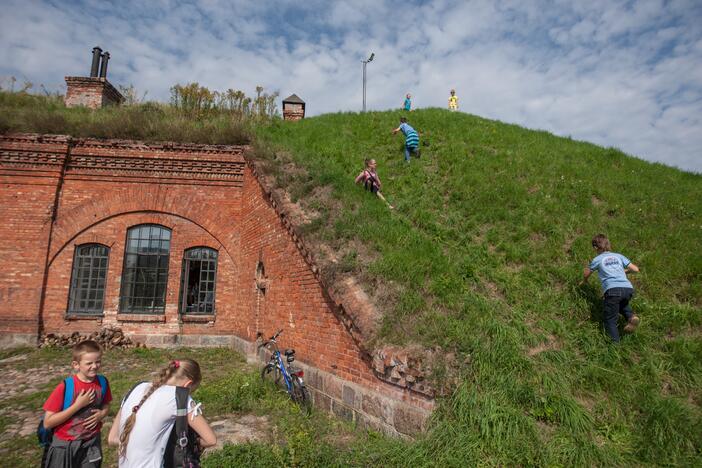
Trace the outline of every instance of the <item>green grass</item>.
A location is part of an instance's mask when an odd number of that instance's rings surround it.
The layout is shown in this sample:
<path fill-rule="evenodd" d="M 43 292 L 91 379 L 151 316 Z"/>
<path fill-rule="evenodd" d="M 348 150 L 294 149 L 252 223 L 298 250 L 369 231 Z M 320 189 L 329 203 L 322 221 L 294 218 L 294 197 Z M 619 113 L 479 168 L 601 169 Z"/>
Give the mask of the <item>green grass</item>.
<path fill-rule="evenodd" d="M 234 446 L 212 455 L 207 466 L 515 466 L 702 466 L 702 177 L 632 158 L 619 151 L 460 113 L 429 109 L 410 113 L 410 123 L 421 132 L 423 157 L 406 166 L 402 159 L 402 137 L 390 135 L 400 113 L 337 114 L 255 127 L 257 154 L 269 173 L 315 218 L 300 229 L 309 244 L 324 243 L 341 259 L 334 265 L 318 251 L 325 279 L 354 275 L 384 313 L 375 342 L 437 346 L 458 355 L 460 381 L 449 396 L 440 399 L 428 433 L 414 441 L 393 440 L 321 417 L 305 418 L 282 398 L 259 387 L 254 370 L 213 378 L 201 390 L 216 412 L 262 411 L 274 416 L 276 436 L 269 442 Z M 66 109 L 54 101 L 0 94 L 0 130 L 217 143 L 231 143 L 226 116 L 212 115 L 191 121 L 161 105 L 153 116 L 149 105 L 97 111 Z M 589 240 L 599 231 L 608 234 L 615 248 L 641 267 L 641 275 L 630 276 L 638 292 L 632 305 L 643 321 L 636 333 L 613 347 L 602 334 L 599 284 L 577 285 L 582 269 L 593 256 Z M 377 159 L 385 195 L 396 208 L 393 212 L 352 183 L 367 156 Z M 143 371 L 128 371 L 114 384 L 123 390 Z M 144 368 L 163 360 L 157 350 L 143 354 Z M 41 398 L 27 396 L 20 404 L 35 404 Z M 138 124 L 120 125 L 132 116 Z"/>
<path fill-rule="evenodd" d="M 396 344 L 419 343 L 471 356 L 470 364 L 460 369 L 463 383 L 441 404 L 428 437 L 403 448 L 421 464 L 456 465 L 460 459 L 491 465 L 621 465 L 702 463 L 702 316 L 702 176 L 635 159 L 618 151 L 463 114 L 429 108 L 410 114 L 410 123 L 422 133 L 422 158 L 405 165 L 401 151 L 402 137 L 389 134 L 400 114 L 395 112 L 326 115 L 294 123 L 282 122 L 258 129 L 258 155 L 278 180 L 316 219 L 302 229 L 309 240 L 328 244 L 344 262 L 327 267 L 326 278 L 353 273 L 385 313 L 377 340 Z M 602 311 L 598 281 L 578 287 L 583 266 L 595 255 L 588 241 L 599 232 L 607 233 L 615 247 L 641 267 L 642 273 L 631 277 L 638 292 L 632 306 L 644 321 L 636 334 L 625 338 L 620 346 L 609 345 L 599 326 Z M 377 159 L 384 194 L 397 208 L 393 211 L 352 183 L 367 156 Z M 326 186 L 325 197 L 317 196 L 319 186 Z M 299 170 L 288 170 L 291 161 Z"/>

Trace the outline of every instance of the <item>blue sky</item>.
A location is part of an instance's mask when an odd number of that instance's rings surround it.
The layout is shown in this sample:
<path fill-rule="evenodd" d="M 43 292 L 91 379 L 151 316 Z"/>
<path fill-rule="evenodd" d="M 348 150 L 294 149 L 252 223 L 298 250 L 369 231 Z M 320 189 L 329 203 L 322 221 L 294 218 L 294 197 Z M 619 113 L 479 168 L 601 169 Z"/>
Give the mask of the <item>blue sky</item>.
<path fill-rule="evenodd" d="M 284 97 L 294 92 L 306 101 L 309 115 L 339 111 L 358 111 L 361 106 L 361 60 L 374 51 L 377 57 L 368 67 L 368 102 L 370 110 L 400 107 L 405 93 L 411 92 L 416 107 L 445 106 L 449 89 L 456 88 L 462 111 L 618 148 L 644 159 L 702 173 L 702 1 L 472 1 L 392 2 L 379 0 L 337 1 L 183 1 L 153 0 L 146 2 L 3 0 L 0 27 L 0 84 L 7 88 L 10 76 L 62 90 L 64 75 L 88 75 L 93 45 L 111 52 L 108 77 L 113 84 L 134 85 L 148 99 L 167 101 L 172 84 L 196 81 L 213 89 L 240 89 L 252 95 L 257 84 Z"/>

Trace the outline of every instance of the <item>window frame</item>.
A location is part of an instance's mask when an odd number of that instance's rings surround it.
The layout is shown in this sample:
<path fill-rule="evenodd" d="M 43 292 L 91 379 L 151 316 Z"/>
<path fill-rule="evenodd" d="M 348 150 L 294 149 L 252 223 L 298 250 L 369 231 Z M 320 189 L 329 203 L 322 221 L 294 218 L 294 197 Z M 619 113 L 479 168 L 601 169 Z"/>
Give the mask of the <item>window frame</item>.
<path fill-rule="evenodd" d="M 196 246 L 184 249 L 181 265 L 180 294 L 179 292 L 178 311 L 180 316 L 216 315 L 216 287 L 218 275 L 218 270 L 219 250 L 206 246 Z M 188 311 L 186 301 L 187 297 L 185 287 L 189 281 L 190 262 L 201 262 L 200 274 L 202 275 L 202 262 L 212 262 L 214 266 L 214 270 L 205 270 L 213 273 L 213 280 L 205 280 L 206 283 L 212 282 L 212 303 L 211 311 L 205 310 L 201 311 L 197 310 L 192 311 Z M 188 258 L 188 254 L 196 252 L 197 251 L 206 251 L 214 253 L 214 258 L 207 259 L 199 258 Z M 200 291 L 203 281 L 200 277 L 198 284 L 198 291 Z M 199 299 L 196 304 L 200 304 Z M 203 303 L 207 306 L 207 301 Z"/>
<path fill-rule="evenodd" d="M 166 308 L 170 265 L 170 256 L 172 244 L 172 229 L 156 223 L 144 223 L 129 227 L 126 232 L 120 289 L 118 314 L 150 315 L 165 315 Z M 159 289 L 162 289 L 161 298 L 162 305 L 136 306 L 135 302 L 139 299 L 143 300 L 152 299 L 152 305 L 158 298 Z M 140 272 L 143 276 L 154 274 L 156 279 L 153 283 L 147 281 L 139 282 L 137 276 Z M 168 242 L 167 254 L 160 253 L 164 240 Z M 155 254 L 148 251 L 152 248 L 154 241 L 158 242 L 158 250 Z M 158 237 L 152 237 L 152 228 L 160 229 Z M 142 228 L 149 228 L 148 237 L 142 237 Z M 142 295 L 136 295 L 135 292 L 141 284 Z M 165 257 L 165 268 L 160 266 L 162 257 Z M 146 246 L 147 252 L 141 252 L 142 242 Z M 149 266 L 150 258 L 155 258 L 154 266 Z M 128 266 L 132 257 L 134 257 L 133 266 Z M 150 289 L 154 290 L 151 295 L 145 293 Z M 135 242 L 136 250 L 130 250 Z M 136 233 L 133 237 L 129 237 L 131 233 Z M 164 232 L 169 233 L 164 239 Z M 164 281 L 158 281 L 164 276 Z M 129 278 L 131 272 L 134 276 Z"/>
<path fill-rule="evenodd" d="M 104 316 L 105 298 L 107 282 L 107 278 L 109 271 L 109 259 L 111 251 L 110 247 L 100 243 L 92 242 L 78 245 L 74 247 L 73 262 L 71 268 L 71 276 L 69 284 L 68 302 L 66 310 L 66 315 L 83 316 Z M 84 289 L 78 285 L 78 281 L 81 279 L 79 271 L 83 266 L 79 264 L 78 260 L 81 249 L 99 247 L 106 250 L 105 256 L 81 256 L 82 260 L 86 258 L 90 259 L 87 293 L 86 301 L 93 300 L 97 302 L 97 297 L 90 299 L 91 286 L 90 285 L 93 279 L 93 273 L 94 269 L 93 264 L 93 259 L 105 259 L 104 272 L 104 276 L 102 279 L 102 295 L 100 308 L 86 309 L 75 308 L 76 303 L 84 299 L 78 298 L 79 294 Z M 96 286 L 95 291 L 99 291 L 99 287 Z M 99 282 L 99 277 L 95 279 Z M 98 268 L 103 269 L 100 265 Z"/>

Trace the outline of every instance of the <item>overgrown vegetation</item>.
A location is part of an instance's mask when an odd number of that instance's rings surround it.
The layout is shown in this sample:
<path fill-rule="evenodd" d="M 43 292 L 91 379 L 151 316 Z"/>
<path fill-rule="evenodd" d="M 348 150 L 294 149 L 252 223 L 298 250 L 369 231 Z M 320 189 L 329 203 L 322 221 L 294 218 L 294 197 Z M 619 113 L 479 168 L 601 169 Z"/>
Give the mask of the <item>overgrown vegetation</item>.
<path fill-rule="evenodd" d="M 338 264 L 324 275 L 355 275 L 385 313 L 379 339 L 392 343 L 437 346 L 460 355 L 462 382 L 449 397 L 440 401 L 429 432 L 413 442 L 390 439 L 372 433 L 350 432 L 342 425 L 276 412 L 280 433 L 269 442 L 228 447 L 207 459 L 211 466 L 459 466 L 471 465 L 580 466 L 702 465 L 702 177 L 629 157 L 615 150 L 463 114 L 431 109 L 410 113 L 410 123 L 423 134 L 422 158 L 406 165 L 402 159 L 401 138 L 389 135 L 397 123 L 398 112 L 327 115 L 295 123 L 278 121 L 254 127 L 258 156 L 278 181 L 312 218 L 302 229 L 306 239 L 335 254 Z M 3 93 L 0 97 L 0 131 L 29 131 L 108 137 L 100 121 L 121 137 L 147 139 L 138 124 L 117 129 L 117 121 L 144 111 L 140 126 L 155 126 L 149 135 L 155 139 L 209 143 L 235 143 L 235 129 L 247 130 L 224 112 L 208 112 L 193 119 L 177 108 L 152 104 L 94 112 L 63 107 L 49 98 Z M 643 319 L 638 331 L 617 346 L 610 345 L 600 329 L 601 310 L 599 285 L 578 286 L 582 268 L 593 255 L 588 241 L 597 232 L 607 233 L 614 245 L 642 268 L 641 275 L 631 277 L 638 291 L 632 306 Z M 377 160 L 385 194 L 397 209 L 393 211 L 352 183 L 366 156 Z M 247 378 L 232 377 L 230 381 L 220 380 L 207 403 L 217 407 L 216 394 L 235 399 Z M 266 407 L 267 396 L 254 388 L 242 390 L 245 400 Z M 235 411 L 253 403 L 242 402 L 225 411 Z"/>
<path fill-rule="evenodd" d="M 84 108 L 66 108 L 63 103 L 63 97 L 57 94 L 35 95 L 26 92 L 33 87 L 30 83 L 26 83 L 16 92 L 0 89 L 0 133 L 15 132 L 30 132 L 54 134 L 66 134 L 76 137 L 131 139 L 147 141 L 167 141 L 212 144 L 247 144 L 250 140 L 251 126 L 264 124 L 277 117 L 276 99 L 278 94 L 264 93 L 262 87 L 256 87 L 256 97 L 247 97 L 243 92 L 230 89 L 224 92 L 212 91 L 196 83 L 173 86 L 171 105 L 140 100 L 137 92 L 132 86 L 120 88 L 126 97 L 128 105 L 92 110 Z"/>

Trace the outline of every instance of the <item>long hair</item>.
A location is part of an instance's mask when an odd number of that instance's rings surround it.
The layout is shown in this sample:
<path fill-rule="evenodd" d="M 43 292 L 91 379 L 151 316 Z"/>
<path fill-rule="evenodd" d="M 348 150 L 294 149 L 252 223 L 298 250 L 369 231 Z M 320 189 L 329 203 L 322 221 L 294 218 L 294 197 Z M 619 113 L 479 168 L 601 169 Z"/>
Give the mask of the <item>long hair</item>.
<path fill-rule="evenodd" d="M 120 459 L 125 457 L 130 434 L 135 424 L 137 413 L 147 399 L 160 387 L 164 385 L 173 377 L 183 378 L 192 380 L 193 385 L 198 385 L 201 380 L 201 373 L 199 364 L 195 361 L 190 359 L 173 360 L 165 368 L 161 370 L 157 379 L 153 381 L 150 387 L 145 393 L 139 403 L 131 409 L 131 413 L 127 419 L 119 437 L 119 449 L 118 451 Z M 129 408 L 122 408 L 122 410 L 129 410 Z M 119 424 L 119 421 L 115 421 L 114 424 Z"/>

